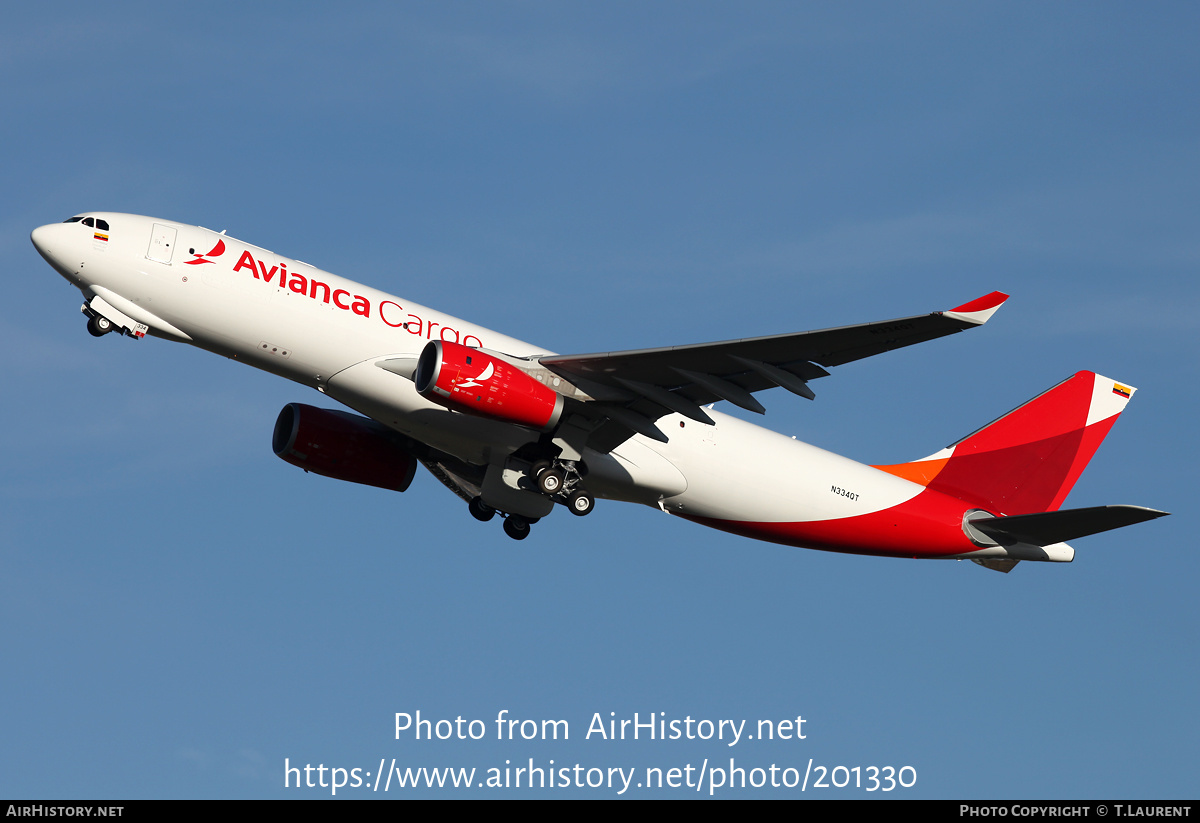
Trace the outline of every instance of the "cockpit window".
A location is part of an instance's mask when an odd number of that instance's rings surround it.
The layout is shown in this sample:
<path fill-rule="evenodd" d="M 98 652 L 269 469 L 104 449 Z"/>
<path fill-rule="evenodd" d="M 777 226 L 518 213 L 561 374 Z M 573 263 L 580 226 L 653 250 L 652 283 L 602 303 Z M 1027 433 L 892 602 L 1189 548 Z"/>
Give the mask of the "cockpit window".
<path fill-rule="evenodd" d="M 83 225 L 105 231 L 111 230 L 107 221 L 99 218 L 95 218 L 91 216 L 75 216 L 63 221 L 65 223 L 71 223 L 82 222 Z"/>

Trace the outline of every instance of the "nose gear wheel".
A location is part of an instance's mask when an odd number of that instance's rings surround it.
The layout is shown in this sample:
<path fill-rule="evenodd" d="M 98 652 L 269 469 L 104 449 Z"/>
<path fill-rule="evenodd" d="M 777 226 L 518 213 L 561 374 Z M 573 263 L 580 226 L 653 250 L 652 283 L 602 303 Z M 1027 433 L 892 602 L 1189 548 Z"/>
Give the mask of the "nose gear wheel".
<path fill-rule="evenodd" d="M 95 337 L 101 337 L 109 333 L 113 330 L 113 323 L 106 318 L 100 315 L 90 316 L 87 322 L 87 329 L 90 334 Z"/>

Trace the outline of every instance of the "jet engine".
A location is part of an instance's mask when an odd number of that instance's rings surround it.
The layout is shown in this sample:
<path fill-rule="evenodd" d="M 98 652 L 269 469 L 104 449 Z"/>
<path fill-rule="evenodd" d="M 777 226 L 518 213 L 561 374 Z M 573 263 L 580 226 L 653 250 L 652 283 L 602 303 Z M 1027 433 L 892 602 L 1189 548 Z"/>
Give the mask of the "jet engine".
<path fill-rule="evenodd" d="M 449 341 L 432 341 L 422 350 L 415 374 L 416 389 L 425 398 L 451 409 L 514 423 L 547 432 L 556 426 L 561 415 L 564 401 L 562 396 L 524 371 L 497 357 L 476 349 Z"/>
<path fill-rule="evenodd" d="M 272 441 L 274 453 L 287 462 L 305 470 L 336 479 L 402 492 L 408 488 L 416 471 L 417 459 L 400 445 L 394 432 L 376 421 L 350 413 L 291 403 L 282 409 L 275 424 Z"/>

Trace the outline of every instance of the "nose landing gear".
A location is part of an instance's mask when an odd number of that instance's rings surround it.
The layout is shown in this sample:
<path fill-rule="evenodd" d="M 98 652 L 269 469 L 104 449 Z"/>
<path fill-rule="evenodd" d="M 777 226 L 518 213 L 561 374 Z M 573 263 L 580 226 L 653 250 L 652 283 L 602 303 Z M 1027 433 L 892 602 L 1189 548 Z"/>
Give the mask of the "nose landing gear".
<path fill-rule="evenodd" d="M 100 315 L 92 315 L 87 322 L 87 329 L 90 334 L 95 337 L 101 337 L 113 331 L 113 323 L 106 318 Z"/>
<path fill-rule="evenodd" d="M 113 307 L 99 296 L 95 296 L 88 303 L 84 303 L 81 307 L 81 311 L 87 318 L 87 330 L 93 337 L 101 337 L 114 331 L 139 339 L 149 332 L 149 326 L 134 320 Z"/>

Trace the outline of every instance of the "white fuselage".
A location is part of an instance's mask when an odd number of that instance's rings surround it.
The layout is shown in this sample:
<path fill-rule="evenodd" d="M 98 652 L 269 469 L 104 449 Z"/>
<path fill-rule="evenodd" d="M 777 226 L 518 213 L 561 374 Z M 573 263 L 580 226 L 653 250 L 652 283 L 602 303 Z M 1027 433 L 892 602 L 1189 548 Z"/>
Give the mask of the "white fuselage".
<path fill-rule="evenodd" d="M 203 228 L 135 215 L 90 213 L 108 224 L 108 232 L 72 222 L 36 228 L 32 239 L 45 258 L 90 300 L 98 297 L 157 336 L 188 343 L 307 385 L 409 436 L 475 465 L 495 464 L 539 435 L 521 426 L 451 411 L 420 396 L 411 380 L 376 365 L 379 361 L 415 359 L 430 339 L 457 342 L 524 358 L 553 352 Z M 607 455 L 585 452 L 589 489 L 598 497 L 644 503 L 716 526 L 751 533 L 745 525 L 836 521 L 889 510 L 928 491 L 922 486 L 711 410 L 712 427 L 673 414 L 657 421 L 669 443 L 635 436 Z M 789 536 L 771 533 L 754 536 L 803 545 Z M 959 544 L 961 533 L 937 553 L 946 556 Z M 945 515 L 952 532 L 963 506 Z M 976 549 L 963 539 L 960 552 Z"/>

